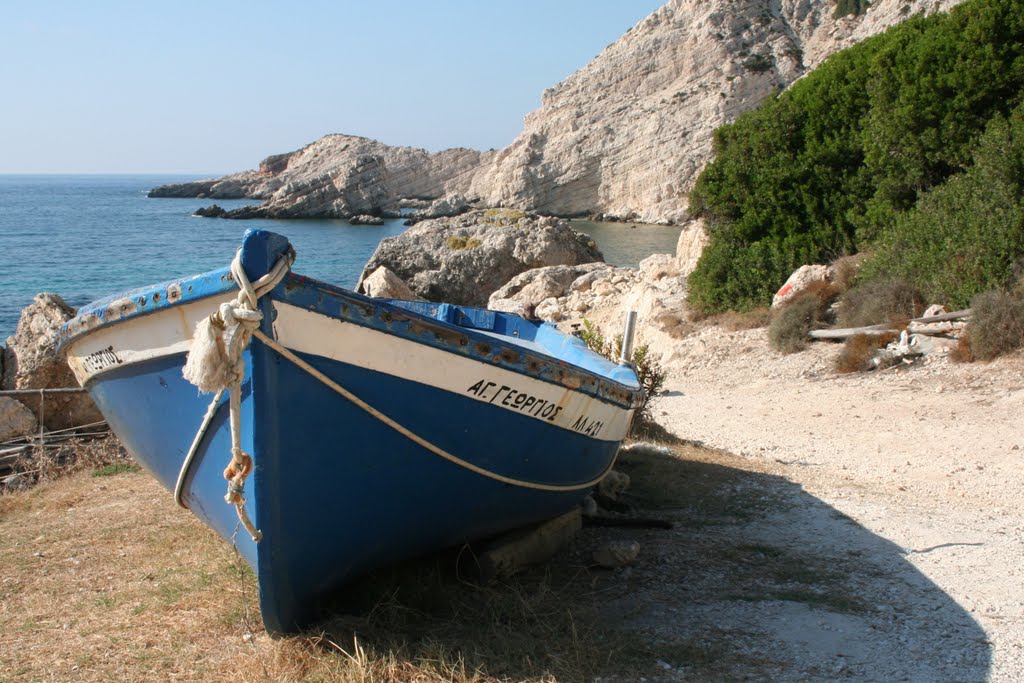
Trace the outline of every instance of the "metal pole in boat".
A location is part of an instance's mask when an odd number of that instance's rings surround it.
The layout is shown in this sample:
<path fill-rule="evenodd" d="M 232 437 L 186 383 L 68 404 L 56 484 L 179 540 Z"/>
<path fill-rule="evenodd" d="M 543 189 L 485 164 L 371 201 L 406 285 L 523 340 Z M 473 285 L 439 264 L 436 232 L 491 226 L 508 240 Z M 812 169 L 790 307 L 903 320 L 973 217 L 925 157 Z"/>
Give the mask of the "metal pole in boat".
<path fill-rule="evenodd" d="M 621 351 L 619 362 L 620 365 L 629 365 L 631 362 L 636 319 L 637 315 L 635 311 L 629 310 L 626 315 Z"/>

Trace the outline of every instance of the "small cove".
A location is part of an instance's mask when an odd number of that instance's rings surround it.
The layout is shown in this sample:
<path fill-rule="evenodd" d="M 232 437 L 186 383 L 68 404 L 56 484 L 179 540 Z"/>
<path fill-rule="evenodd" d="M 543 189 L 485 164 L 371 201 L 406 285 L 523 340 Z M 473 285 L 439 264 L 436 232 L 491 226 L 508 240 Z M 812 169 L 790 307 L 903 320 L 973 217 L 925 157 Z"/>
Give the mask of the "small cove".
<path fill-rule="evenodd" d="M 153 175 L 0 175 L 0 239 L 6 264 L 0 271 L 0 342 L 14 332 L 21 310 L 40 291 L 56 292 L 75 308 L 107 294 L 227 265 L 246 229 L 258 227 L 286 234 L 297 249 L 298 272 L 348 287 L 353 286 L 362 268 L 380 240 L 406 230 L 402 220 L 390 220 L 379 226 L 351 226 L 347 221 L 318 219 L 292 220 L 261 219 L 241 221 L 197 218 L 191 212 L 214 202 L 208 199 L 149 199 L 145 193 L 156 185 L 194 179 L 199 176 Z M 573 227 L 593 237 L 610 264 L 635 267 L 639 261 L 652 253 L 674 253 L 680 227 L 598 222 L 573 220 Z M 216 200 L 222 207 L 232 208 L 252 202 L 241 200 Z"/>

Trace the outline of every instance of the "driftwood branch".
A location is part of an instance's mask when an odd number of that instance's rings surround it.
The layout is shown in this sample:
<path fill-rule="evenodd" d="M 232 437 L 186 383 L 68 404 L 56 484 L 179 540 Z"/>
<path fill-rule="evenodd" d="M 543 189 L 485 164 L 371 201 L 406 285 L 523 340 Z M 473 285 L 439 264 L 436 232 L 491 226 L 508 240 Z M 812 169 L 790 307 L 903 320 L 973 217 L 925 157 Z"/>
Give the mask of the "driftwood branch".
<path fill-rule="evenodd" d="M 908 332 L 920 334 L 943 334 L 950 331 L 955 327 L 951 324 L 947 326 L 922 327 L 926 325 L 963 319 L 970 316 L 971 308 L 939 315 L 912 319 L 907 325 Z M 812 339 L 839 340 L 848 338 L 858 334 L 876 335 L 891 333 L 897 333 L 901 330 L 893 328 L 890 324 L 882 324 L 862 327 L 813 330 L 808 333 Z"/>

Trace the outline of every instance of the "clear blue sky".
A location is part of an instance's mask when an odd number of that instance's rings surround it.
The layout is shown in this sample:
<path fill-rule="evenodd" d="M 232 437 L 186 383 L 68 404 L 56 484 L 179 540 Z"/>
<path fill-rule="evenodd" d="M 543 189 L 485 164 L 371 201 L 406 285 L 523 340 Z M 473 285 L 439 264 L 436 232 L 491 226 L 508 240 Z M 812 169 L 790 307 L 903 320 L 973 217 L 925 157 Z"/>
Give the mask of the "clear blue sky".
<path fill-rule="evenodd" d="M 0 0 L 0 173 L 223 173 L 255 167 L 264 156 L 296 149 L 327 133 L 349 133 L 432 150 L 461 146 L 483 149 L 504 147 L 521 131 L 523 116 L 539 106 L 541 93 L 585 64 L 666 0 L 339 0 L 276 2 L 207 0 L 199 2 Z"/>

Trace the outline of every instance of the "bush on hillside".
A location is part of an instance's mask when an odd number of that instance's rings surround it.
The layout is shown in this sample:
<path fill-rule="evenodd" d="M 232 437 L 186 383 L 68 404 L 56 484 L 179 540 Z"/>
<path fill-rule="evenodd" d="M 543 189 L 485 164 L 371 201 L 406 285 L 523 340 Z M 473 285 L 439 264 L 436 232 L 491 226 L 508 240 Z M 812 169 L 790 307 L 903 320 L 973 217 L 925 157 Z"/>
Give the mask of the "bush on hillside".
<path fill-rule="evenodd" d="M 970 357 L 977 360 L 989 360 L 1024 347 L 1024 287 L 1019 287 L 1013 292 L 1002 290 L 983 293 L 975 297 L 971 304 L 972 313 L 970 321 L 966 329 L 966 338 Z"/>
<path fill-rule="evenodd" d="M 869 247 L 896 218 L 916 204 L 919 197 L 969 166 L 972 151 L 987 122 L 997 113 L 1008 114 L 1024 93 L 1024 0 L 970 0 L 946 14 L 914 18 L 832 57 L 785 92 L 715 132 L 715 159 L 698 178 L 690 197 L 691 212 L 706 219 L 710 241 L 690 279 L 691 302 L 706 312 L 764 306 L 796 265 L 825 261 Z"/>
<path fill-rule="evenodd" d="M 813 329 L 824 327 L 828 319 L 829 300 L 820 296 L 817 291 L 806 291 L 797 295 L 775 312 L 768 329 L 769 346 L 777 351 L 786 354 L 802 351 L 808 343 L 808 333 Z"/>
<path fill-rule="evenodd" d="M 838 311 L 838 327 L 861 327 L 887 323 L 901 326 L 911 319 L 919 316 L 924 311 L 924 300 L 916 287 L 906 281 L 895 279 L 866 280 L 839 296 Z"/>
<path fill-rule="evenodd" d="M 997 114 L 990 123 L 976 149 L 971 168 L 923 197 L 916 208 L 902 215 L 881 237 L 874 256 L 864 265 L 863 277 L 896 277 L 915 282 L 929 301 L 944 303 L 955 308 L 964 308 L 977 294 L 1007 286 L 1015 279 L 1024 247 L 1024 106 L 1020 106 L 1007 118 Z"/>
<path fill-rule="evenodd" d="M 870 5 L 869 0 L 837 0 L 833 16 L 839 18 L 852 15 L 857 16 L 865 13 Z"/>

